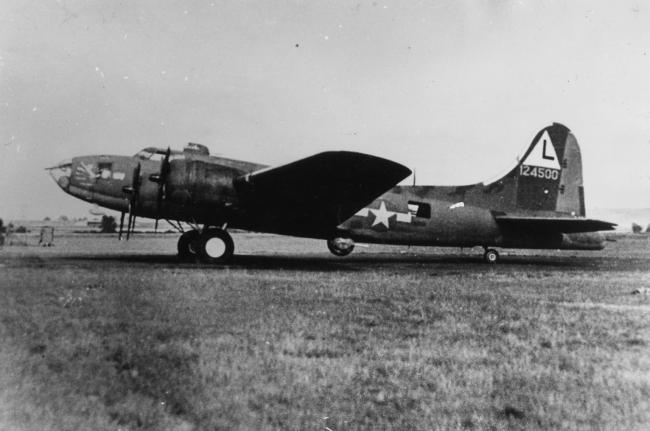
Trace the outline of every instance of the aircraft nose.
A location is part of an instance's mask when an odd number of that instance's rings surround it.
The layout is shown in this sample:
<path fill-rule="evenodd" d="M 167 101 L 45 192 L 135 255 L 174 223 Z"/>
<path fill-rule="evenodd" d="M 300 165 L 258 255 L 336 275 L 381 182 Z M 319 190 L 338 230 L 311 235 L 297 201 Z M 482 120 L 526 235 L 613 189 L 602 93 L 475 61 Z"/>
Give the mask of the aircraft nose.
<path fill-rule="evenodd" d="M 46 168 L 50 175 L 55 181 L 62 189 L 67 191 L 70 184 L 70 179 L 72 172 L 72 160 L 64 160 L 54 166 Z"/>

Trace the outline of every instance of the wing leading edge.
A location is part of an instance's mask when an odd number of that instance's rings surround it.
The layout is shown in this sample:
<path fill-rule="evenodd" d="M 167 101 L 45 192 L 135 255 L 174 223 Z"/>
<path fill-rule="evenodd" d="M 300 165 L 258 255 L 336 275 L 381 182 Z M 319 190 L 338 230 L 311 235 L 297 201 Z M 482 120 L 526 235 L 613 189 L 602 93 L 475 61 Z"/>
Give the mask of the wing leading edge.
<path fill-rule="evenodd" d="M 401 164 L 378 157 L 356 152 L 339 151 L 320 153 L 282 166 L 264 169 L 241 177 L 235 180 L 235 186 L 241 199 L 241 208 L 245 213 L 253 230 L 260 230 L 297 235 L 320 236 L 326 237 L 340 224 L 383 193 L 411 174 L 410 170 Z"/>
<path fill-rule="evenodd" d="M 524 231 L 533 231 L 541 233 L 545 232 L 550 233 L 580 233 L 600 231 L 614 230 L 616 224 L 604 221 L 592 219 L 565 217 L 527 217 L 503 215 L 495 215 L 495 219 L 500 226 L 508 229 Z"/>

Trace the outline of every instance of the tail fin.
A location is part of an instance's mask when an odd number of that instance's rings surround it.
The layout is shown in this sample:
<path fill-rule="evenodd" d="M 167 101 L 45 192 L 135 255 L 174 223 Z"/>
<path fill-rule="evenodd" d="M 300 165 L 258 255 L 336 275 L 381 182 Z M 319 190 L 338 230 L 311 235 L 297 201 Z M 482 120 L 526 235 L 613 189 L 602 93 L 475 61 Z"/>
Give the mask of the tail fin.
<path fill-rule="evenodd" d="M 498 182 L 504 185 L 511 184 L 515 189 L 513 195 L 508 194 L 514 198 L 514 209 L 511 202 L 507 206 L 516 211 L 531 212 L 557 213 L 574 216 L 585 216 L 584 192 L 582 176 L 582 164 L 580 150 L 576 139 L 566 126 L 555 123 L 538 132 L 517 166 Z"/>

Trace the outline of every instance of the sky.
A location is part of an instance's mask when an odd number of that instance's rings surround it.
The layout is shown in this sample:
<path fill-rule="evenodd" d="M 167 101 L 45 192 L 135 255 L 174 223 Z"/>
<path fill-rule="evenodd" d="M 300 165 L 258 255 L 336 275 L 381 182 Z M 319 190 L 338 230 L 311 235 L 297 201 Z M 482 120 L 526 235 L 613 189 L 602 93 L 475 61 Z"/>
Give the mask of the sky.
<path fill-rule="evenodd" d="M 145 146 L 181 148 L 188 142 L 202 142 L 215 154 L 272 165 L 281 164 L 325 150 L 361 151 L 394 160 L 417 171 L 417 184 L 468 184 L 482 181 L 508 169 L 540 129 L 557 121 L 571 128 L 581 145 L 588 212 L 590 208 L 650 208 L 650 3 L 639 1 L 482 1 L 478 0 L 392 1 L 128 1 L 0 0 L 0 218 L 86 217 L 91 206 L 63 193 L 43 169 L 72 156 L 95 154 L 133 154 Z"/>

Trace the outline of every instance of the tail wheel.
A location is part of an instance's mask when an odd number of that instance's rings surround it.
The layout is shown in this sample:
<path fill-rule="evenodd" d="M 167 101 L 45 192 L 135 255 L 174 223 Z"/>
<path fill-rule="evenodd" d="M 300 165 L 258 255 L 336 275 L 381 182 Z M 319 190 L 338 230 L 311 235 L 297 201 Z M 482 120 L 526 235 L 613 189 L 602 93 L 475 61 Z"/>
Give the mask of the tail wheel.
<path fill-rule="evenodd" d="M 225 231 L 221 229 L 208 229 L 201 233 L 197 242 L 197 253 L 202 262 L 209 263 L 227 263 L 232 260 L 234 253 L 234 243 L 231 236 Z"/>
<path fill-rule="evenodd" d="M 177 244 L 177 249 L 179 258 L 186 260 L 194 259 L 197 255 L 197 243 L 200 235 L 197 230 L 192 230 L 183 233 L 180 237 Z"/>
<path fill-rule="evenodd" d="M 486 249 L 485 253 L 484 253 L 483 257 L 486 263 L 493 264 L 497 263 L 499 259 L 499 254 L 496 250 L 492 249 Z"/>
<path fill-rule="evenodd" d="M 342 257 L 349 255 L 353 251 L 354 247 L 354 243 L 351 239 L 345 238 L 341 238 L 337 237 L 327 241 L 327 245 L 330 252 L 336 256 Z"/>

